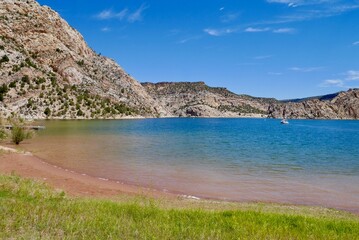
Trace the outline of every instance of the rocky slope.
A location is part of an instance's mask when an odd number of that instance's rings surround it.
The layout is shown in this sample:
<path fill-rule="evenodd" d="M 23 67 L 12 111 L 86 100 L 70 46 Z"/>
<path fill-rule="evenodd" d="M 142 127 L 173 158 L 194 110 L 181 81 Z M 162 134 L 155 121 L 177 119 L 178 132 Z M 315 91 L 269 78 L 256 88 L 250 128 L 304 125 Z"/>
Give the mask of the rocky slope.
<path fill-rule="evenodd" d="M 87 46 L 82 36 L 62 19 L 56 12 L 45 6 L 40 6 L 35 0 L 1 0 L 0 9 L 0 109 L 3 116 L 7 116 L 13 113 L 19 113 L 24 117 L 41 118 L 49 117 L 56 118 L 69 118 L 122 117 L 127 115 L 156 116 L 167 114 L 147 93 L 140 83 L 133 79 L 119 66 L 112 60 L 97 54 Z"/>
<path fill-rule="evenodd" d="M 224 88 L 215 88 L 207 86 L 204 82 L 197 82 L 193 83 L 189 82 L 163 82 L 158 84 L 148 83 L 144 83 L 142 84 L 151 96 L 168 112 L 173 116 L 180 117 L 246 117 L 266 117 L 269 104 L 278 102 L 274 99 L 256 98 L 244 95 L 238 95 L 231 92 Z"/>
<path fill-rule="evenodd" d="M 16 113 L 28 118 L 118 118 L 131 116 L 156 117 L 266 117 L 281 118 L 284 112 L 288 118 L 321 118 L 344 119 L 359 119 L 359 90 L 355 89 L 323 97 L 317 97 L 284 101 L 280 102 L 274 99 L 258 98 L 245 95 L 237 95 L 224 88 L 213 88 L 206 85 L 202 82 L 194 83 L 145 83 L 141 84 L 131 77 L 116 63 L 111 59 L 101 56 L 88 47 L 80 33 L 67 24 L 59 15 L 48 7 L 39 5 L 35 0 L 0 0 L 0 117 L 6 117 Z"/>
<path fill-rule="evenodd" d="M 288 118 L 318 119 L 359 119 L 359 89 L 350 89 L 350 90 L 336 94 L 332 94 L 331 97 L 324 97 L 311 98 L 307 100 L 298 101 L 288 101 L 280 103 L 272 104 L 268 107 L 268 117 L 277 118 L 282 118 L 284 114 Z"/>
<path fill-rule="evenodd" d="M 286 118 L 313 119 L 359 119 L 359 89 L 352 89 L 346 92 L 342 92 L 321 96 L 299 99 L 280 101 L 274 99 L 262 98 L 257 98 L 246 95 L 238 95 L 229 91 L 224 88 L 215 88 L 207 86 L 204 82 L 191 83 L 187 82 L 174 83 L 168 82 L 156 83 L 158 84 L 148 83 L 142 84 L 153 98 L 168 112 L 173 116 L 180 117 L 258 117 L 281 118 L 285 116 Z"/>

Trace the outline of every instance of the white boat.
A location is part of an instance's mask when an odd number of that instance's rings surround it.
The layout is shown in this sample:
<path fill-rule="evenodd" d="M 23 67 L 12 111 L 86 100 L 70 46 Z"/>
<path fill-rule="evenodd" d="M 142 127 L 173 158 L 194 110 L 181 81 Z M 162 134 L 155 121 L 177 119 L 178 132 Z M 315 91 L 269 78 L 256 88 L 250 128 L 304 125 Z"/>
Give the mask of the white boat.
<path fill-rule="evenodd" d="M 281 120 L 281 124 L 289 124 L 289 123 L 286 118 L 286 106 L 283 110 L 282 117 L 283 115 L 283 119 Z"/>
<path fill-rule="evenodd" d="M 281 124 L 289 124 L 289 123 L 286 119 L 282 119 L 281 122 Z"/>

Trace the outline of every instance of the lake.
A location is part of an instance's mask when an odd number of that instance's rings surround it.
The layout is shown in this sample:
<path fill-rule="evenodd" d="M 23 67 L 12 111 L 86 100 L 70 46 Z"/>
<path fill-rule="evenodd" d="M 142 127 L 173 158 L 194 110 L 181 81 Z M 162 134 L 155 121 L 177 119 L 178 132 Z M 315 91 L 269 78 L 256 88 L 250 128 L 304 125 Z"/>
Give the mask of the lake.
<path fill-rule="evenodd" d="M 38 132 L 37 137 L 23 145 L 37 156 L 52 164 L 68 169 L 94 176 L 186 195 L 205 198 L 234 201 L 250 201 L 273 202 L 325 206 L 359 212 L 359 121 L 315 120 L 291 120 L 289 125 L 281 125 L 280 120 L 270 119 L 219 119 L 176 118 L 170 119 L 118 120 L 50 121 L 40 122 L 46 126 L 46 130 Z"/>

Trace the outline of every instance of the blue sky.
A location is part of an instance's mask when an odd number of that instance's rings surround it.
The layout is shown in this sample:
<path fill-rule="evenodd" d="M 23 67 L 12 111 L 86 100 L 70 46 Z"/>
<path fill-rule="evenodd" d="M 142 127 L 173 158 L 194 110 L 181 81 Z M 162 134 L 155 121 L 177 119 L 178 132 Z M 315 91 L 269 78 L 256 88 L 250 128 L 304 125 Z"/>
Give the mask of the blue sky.
<path fill-rule="evenodd" d="M 40 4 L 47 5 L 55 10 L 83 35 L 88 44 L 97 52 L 114 59 L 132 76 L 141 82 L 182 81 L 205 81 L 208 85 L 226 87 L 233 92 L 265 97 L 284 99 L 319 95 L 359 87 L 359 0 L 198 0 L 109 0 L 95 1 L 81 0 L 67 1 L 39 0 Z"/>

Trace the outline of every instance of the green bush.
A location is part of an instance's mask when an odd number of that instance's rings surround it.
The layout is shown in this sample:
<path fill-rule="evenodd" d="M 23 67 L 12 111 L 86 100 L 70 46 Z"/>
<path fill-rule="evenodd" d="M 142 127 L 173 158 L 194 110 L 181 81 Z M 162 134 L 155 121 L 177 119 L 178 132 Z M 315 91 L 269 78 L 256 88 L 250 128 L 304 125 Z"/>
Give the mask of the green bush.
<path fill-rule="evenodd" d="M 30 79 L 28 75 L 24 75 L 21 80 L 22 80 L 23 84 L 24 83 L 30 84 Z"/>
<path fill-rule="evenodd" d="M 84 60 L 80 60 L 76 62 L 78 65 L 82 67 L 83 65 L 84 67 Z"/>
<path fill-rule="evenodd" d="M 51 115 L 51 109 L 50 111 L 49 107 L 47 107 L 44 112 L 44 113 L 47 117 Z"/>
<path fill-rule="evenodd" d="M 7 132 L 5 128 L 3 127 L 4 123 L 2 119 L 0 117 L 0 140 L 6 139 L 7 137 Z"/>
<path fill-rule="evenodd" d="M 9 84 L 9 88 L 15 88 L 16 86 L 16 81 L 14 81 Z"/>
<path fill-rule="evenodd" d="M 4 55 L 0 60 L 0 64 L 4 62 L 9 62 L 9 59 L 7 55 Z"/>
<path fill-rule="evenodd" d="M 33 131 L 26 129 L 26 126 L 23 120 L 21 119 L 16 119 L 11 121 L 12 125 L 11 134 L 11 138 L 12 142 L 18 145 L 23 141 L 27 139 L 31 139 L 33 136 Z"/>
<path fill-rule="evenodd" d="M 7 93 L 8 92 L 8 88 L 6 84 L 4 83 L 0 88 L 0 93 Z"/>
<path fill-rule="evenodd" d="M 1 128 L 0 131 L 0 140 L 3 140 L 7 138 L 7 133 L 5 129 L 3 128 Z"/>

